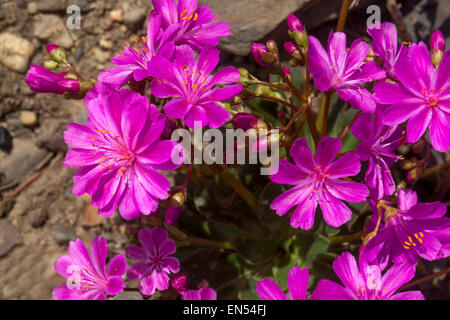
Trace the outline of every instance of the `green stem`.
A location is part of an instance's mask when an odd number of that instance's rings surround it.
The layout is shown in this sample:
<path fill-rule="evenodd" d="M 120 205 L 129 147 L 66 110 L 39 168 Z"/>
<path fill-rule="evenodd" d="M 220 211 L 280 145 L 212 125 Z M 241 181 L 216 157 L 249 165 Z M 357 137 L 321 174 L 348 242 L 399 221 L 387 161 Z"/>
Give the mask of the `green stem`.
<path fill-rule="evenodd" d="M 346 242 L 362 241 L 361 240 L 362 232 L 358 232 L 358 233 L 347 235 L 338 236 L 328 237 L 328 241 L 329 240 L 331 244 L 340 244 Z"/>
<path fill-rule="evenodd" d="M 258 202 L 256 198 L 253 193 L 249 191 L 241 181 L 237 179 L 230 173 L 226 167 L 217 165 L 218 169 L 218 173 L 224 182 L 234 190 L 235 190 L 238 195 L 245 201 L 255 215 L 258 216 Z"/>
<path fill-rule="evenodd" d="M 188 242 L 192 245 L 196 245 L 204 247 L 210 247 L 228 250 L 235 250 L 234 246 L 229 242 L 225 242 L 212 240 L 199 238 L 193 237 L 189 237 L 185 240 Z"/>

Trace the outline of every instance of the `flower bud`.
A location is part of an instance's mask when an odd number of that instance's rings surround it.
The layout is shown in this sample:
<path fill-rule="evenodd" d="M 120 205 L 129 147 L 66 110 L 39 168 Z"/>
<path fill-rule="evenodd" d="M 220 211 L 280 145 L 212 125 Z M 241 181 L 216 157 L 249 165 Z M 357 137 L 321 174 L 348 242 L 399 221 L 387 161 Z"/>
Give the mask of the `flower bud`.
<path fill-rule="evenodd" d="M 269 51 L 275 58 L 275 60 L 279 60 L 279 52 L 278 47 L 275 41 L 273 40 L 268 40 L 266 44 Z"/>
<path fill-rule="evenodd" d="M 56 61 L 50 60 L 45 61 L 42 65 L 45 69 L 52 71 L 56 69 L 56 67 L 57 69 L 59 65 Z"/>
<path fill-rule="evenodd" d="M 47 52 L 48 52 L 50 57 L 55 61 L 61 63 L 67 63 L 67 54 L 65 50 L 55 44 L 47 44 Z"/>
<path fill-rule="evenodd" d="M 445 49 L 445 39 L 441 31 L 437 30 L 432 34 L 430 42 L 430 46 L 431 52 L 430 50 L 431 58 L 433 63 L 437 68 L 441 62 L 443 58 Z"/>
<path fill-rule="evenodd" d="M 176 208 L 182 208 L 184 205 L 186 198 L 186 193 L 184 192 L 178 192 L 172 196 L 169 201 L 169 206 Z"/>
<path fill-rule="evenodd" d="M 240 74 L 240 78 L 238 82 L 240 84 L 245 87 L 247 87 L 249 84 L 249 73 L 247 69 L 243 68 L 238 68 L 238 70 Z"/>
<path fill-rule="evenodd" d="M 298 19 L 295 15 L 291 14 L 287 17 L 287 21 L 289 28 L 289 30 L 292 32 L 299 32 L 303 33 L 304 31 L 304 27 L 300 19 Z"/>
<path fill-rule="evenodd" d="M 182 207 L 179 208 L 168 206 L 165 212 L 164 218 L 165 220 L 165 224 L 170 225 L 174 224 L 178 219 L 182 211 Z"/>
<path fill-rule="evenodd" d="M 29 70 L 25 78 L 25 81 L 32 91 L 39 93 L 50 93 L 63 94 L 65 90 L 58 85 L 58 81 L 62 79 L 65 74 L 59 75 L 39 66 L 31 65 Z"/>
<path fill-rule="evenodd" d="M 270 66 L 270 64 L 274 62 L 275 58 L 270 54 L 269 50 L 265 45 L 257 43 L 253 43 L 251 49 L 252 54 L 255 59 L 262 67 L 266 68 Z M 263 61 L 263 57 L 265 57 L 265 61 Z"/>
<path fill-rule="evenodd" d="M 251 128 L 258 124 L 258 119 L 254 116 L 250 114 L 241 112 L 236 114 L 233 119 L 233 122 L 236 128 L 239 128 L 245 131 L 246 131 Z"/>
<path fill-rule="evenodd" d="M 282 70 L 285 75 L 285 76 L 289 77 L 291 76 L 291 72 L 289 68 L 290 67 L 284 66 L 283 65 Z"/>
<path fill-rule="evenodd" d="M 188 279 L 187 275 L 182 273 L 177 273 L 179 274 L 175 274 L 171 279 L 171 285 L 178 293 L 182 295 L 187 289 L 188 285 Z"/>
<path fill-rule="evenodd" d="M 284 43 L 284 48 L 286 52 L 292 55 L 293 54 L 297 51 L 297 46 L 292 42 L 289 41 Z"/>
<path fill-rule="evenodd" d="M 178 293 L 182 295 L 187 289 L 189 280 L 187 276 L 183 273 L 176 273 L 170 280 L 170 284 Z"/>
<path fill-rule="evenodd" d="M 62 88 L 65 90 L 63 91 L 75 92 L 79 91 L 81 87 L 78 81 L 78 80 L 73 79 L 69 78 L 65 78 L 63 79 L 58 81 L 58 85 Z"/>

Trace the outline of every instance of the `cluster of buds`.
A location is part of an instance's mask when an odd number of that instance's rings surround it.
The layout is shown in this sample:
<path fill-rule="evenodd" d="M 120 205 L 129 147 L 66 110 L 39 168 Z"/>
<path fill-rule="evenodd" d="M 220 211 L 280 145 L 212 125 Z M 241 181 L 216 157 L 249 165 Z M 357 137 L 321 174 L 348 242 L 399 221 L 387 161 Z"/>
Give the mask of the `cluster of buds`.
<path fill-rule="evenodd" d="M 69 66 L 67 59 L 67 54 L 64 49 L 54 44 L 48 44 L 46 48 L 49 55 L 50 59 L 45 61 L 41 66 L 31 65 L 29 70 L 25 78 L 25 81 L 31 89 L 33 91 L 37 93 L 47 93 L 64 94 L 66 98 L 79 99 L 83 98 L 93 85 L 90 81 L 85 81 L 78 76 L 71 72 L 65 72 L 57 73 L 53 71 L 62 66 Z"/>

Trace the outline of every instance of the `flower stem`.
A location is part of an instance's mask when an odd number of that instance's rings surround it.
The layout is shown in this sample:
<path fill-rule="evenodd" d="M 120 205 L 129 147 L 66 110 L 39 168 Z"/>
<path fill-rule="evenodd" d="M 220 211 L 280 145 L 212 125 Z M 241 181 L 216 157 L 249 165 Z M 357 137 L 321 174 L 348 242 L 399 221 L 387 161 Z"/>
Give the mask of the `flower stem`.
<path fill-rule="evenodd" d="M 328 237 L 328 241 L 329 240 L 331 244 L 340 244 L 346 242 L 362 241 L 361 240 L 362 232 L 358 232 L 358 233 L 348 235 L 336 236 Z"/>
<path fill-rule="evenodd" d="M 319 137 L 319 133 L 314 122 L 313 114 L 312 113 L 308 103 L 301 93 L 300 92 L 285 74 L 281 70 L 280 75 L 285 83 L 291 88 L 294 94 L 302 104 L 301 112 L 305 111 L 309 127 L 314 140 L 316 145 L 317 145 L 318 142 L 320 138 Z M 308 82 L 307 85 L 309 87 Z M 308 91 L 310 90 L 306 90 L 304 91 Z"/>
<path fill-rule="evenodd" d="M 346 21 L 351 2 L 351 0 L 343 0 L 337 26 L 336 31 L 342 32 L 343 31 L 344 31 Z"/>
<path fill-rule="evenodd" d="M 214 165 L 218 168 L 218 174 L 226 184 L 235 190 L 240 196 L 247 204 L 255 215 L 258 216 L 258 202 L 256 198 L 251 191 L 246 188 L 243 183 L 234 177 L 228 170 L 225 166 Z"/>
<path fill-rule="evenodd" d="M 269 96 L 270 95 L 260 95 L 252 94 L 252 98 L 258 98 L 270 100 L 284 105 L 290 108 L 295 111 L 298 110 L 298 107 L 284 100 Z"/>
<path fill-rule="evenodd" d="M 434 273 L 428 276 L 426 276 L 422 278 L 405 285 L 400 288 L 399 291 L 402 291 L 411 288 L 428 281 L 445 274 L 450 273 L 450 267 L 448 268 L 443 270 L 439 272 Z"/>
<path fill-rule="evenodd" d="M 318 120 L 317 123 L 318 127 L 321 128 L 322 133 L 322 137 L 327 135 L 327 127 L 329 110 L 331 98 L 332 93 L 328 91 L 324 92 L 323 101 L 319 114 Z"/>
<path fill-rule="evenodd" d="M 358 111 L 354 116 L 349 124 L 346 126 L 342 132 L 339 137 L 340 140 L 343 140 L 347 134 L 354 124 L 356 120 L 358 117 L 362 112 L 363 111 L 359 110 Z"/>
<path fill-rule="evenodd" d="M 427 177 L 436 173 L 450 169 L 450 160 L 444 163 L 427 169 L 424 173 L 421 178 Z"/>
<path fill-rule="evenodd" d="M 188 242 L 192 245 L 196 245 L 206 247 L 210 247 L 228 250 L 235 250 L 234 246 L 229 242 L 212 240 L 199 238 L 193 237 L 189 237 L 185 240 Z"/>
<path fill-rule="evenodd" d="M 279 84 L 276 84 L 259 80 L 253 80 L 249 81 L 250 84 L 254 84 L 259 85 L 271 87 L 276 89 L 286 91 L 291 89 L 287 86 Z"/>

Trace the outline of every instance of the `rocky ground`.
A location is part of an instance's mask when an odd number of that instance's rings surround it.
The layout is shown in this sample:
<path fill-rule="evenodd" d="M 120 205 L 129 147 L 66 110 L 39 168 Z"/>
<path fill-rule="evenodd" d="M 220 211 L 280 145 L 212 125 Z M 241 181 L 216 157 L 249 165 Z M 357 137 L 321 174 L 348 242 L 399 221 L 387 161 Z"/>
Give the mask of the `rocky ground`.
<path fill-rule="evenodd" d="M 87 244 L 100 233 L 112 244 L 110 248 L 115 252 L 123 252 L 123 244 L 127 239 L 126 225 L 119 223 L 119 217 L 107 220 L 97 215 L 88 198 L 73 196 L 71 192 L 73 170 L 62 165 L 65 149 L 62 133 L 69 122 L 85 122 L 86 114 L 81 101 L 72 101 L 51 95 L 35 95 L 23 81 L 29 64 L 40 64 L 46 56 L 45 45 L 50 41 L 66 48 L 71 54 L 71 61 L 83 76 L 95 78 L 99 71 L 107 67 L 112 56 L 119 51 L 131 36 L 144 34 L 146 17 L 151 8 L 151 0 L 74 0 L 10 1 L 0 0 L 0 299 L 51 299 L 51 289 L 65 281 L 54 272 L 52 264 L 58 257 L 66 252 L 68 242 L 80 236 Z M 287 38 L 286 15 L 294 12 L 302 18 L 310 33 L 325 40 L 330 29 L 335 27 L 341 1 L 329 0 L 204 0 L 198 2 L 209 4 L 221 19 L 231 22 L 233 35 L 221 43 L 223 64 L 247 67 L 252 73 L 257 69 L 248 53 L 252 42 L 275 38 L 280 46 Z M 433 29 L 440 27 L 445 35 L 450 35 L 450 0 L 409 0 L 400 1 L 408 32 L 413 39 L 427 41 Z M 385 8 L 385 1 L 355 1 L 346 29 L 352 39 L 365 34 L 367 5 L 378 4 L 382 10 L 382 21 L 391 20 L 391 16 Z M 66 8 L 72 4 L 79 5 L 82 13 L 80 30 L 68 30 L 66 26 Z M 450 294 L 446 281 L 443 293 L 436 293 L 435 298 L 448 298 Z"/>

